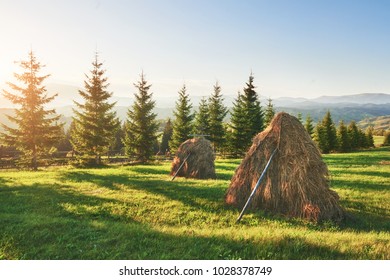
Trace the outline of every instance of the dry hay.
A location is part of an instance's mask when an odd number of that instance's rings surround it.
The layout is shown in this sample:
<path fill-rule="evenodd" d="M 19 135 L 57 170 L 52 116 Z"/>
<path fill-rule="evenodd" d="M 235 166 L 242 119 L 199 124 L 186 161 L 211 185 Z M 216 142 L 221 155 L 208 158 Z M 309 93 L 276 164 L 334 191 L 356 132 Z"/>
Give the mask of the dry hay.
<path fill-rule="evenodd" d="M 193 178 L 204 179 L 216 179 L 215 167 L 214 163 L 215 157 L 212 146 L 211 147 L 211 142 L 202 137 L 200 138 L 195 138 L 187 140 L 180 145 L 173 160 L 170 174 L 173 176 L 179 168 L 189 153 L 190 155 L 182 168 L 177 175 L 179 177 Z"/>
<path fill-rule="evenodd" d="M 286 113 L 278 113 L 267 128 L 253 139 L 253 143 L 239 166 L 236 170 L 225 196 L 226 203 L 241 208 L 243 207 L 257 182 L 274 149 L 278 148 L 260 186 L 256 192 L 250 205 L 250 209 L 261 209 L 284 215 L 306 219 L 315 222 L 329 220 L 340 222 L 344 217 L 344 211 L 339 204 L 339 198 L 336 192 L 329 189 L 328 170 L 317 147 L 298 119 Z"/>

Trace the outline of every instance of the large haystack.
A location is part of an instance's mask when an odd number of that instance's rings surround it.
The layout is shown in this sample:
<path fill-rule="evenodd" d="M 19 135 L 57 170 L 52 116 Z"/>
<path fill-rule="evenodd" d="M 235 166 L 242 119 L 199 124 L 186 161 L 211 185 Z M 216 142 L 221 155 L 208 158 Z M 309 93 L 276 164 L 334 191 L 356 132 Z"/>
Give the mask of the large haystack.
<path fill-rule="evenodd" d="M 174 175 L 181 165 L 187 156 L 189 156 L 181 169 L 177 175 L 179 177 L 193 178 L 204 179 L 214 179 L 216 178 L 214 161 L 215 157 L 212 146 L 211 147 L 211 142 L 202 137 L 200 138 L 196 138 L 190 139 L 184 142 L 180 145 L 172 163 L 170 175 Z"/>
<path fill-rule="evenodd" d="M 286 113 L 278 113 L 266 130 L 260 133 L 254 138 L 253 143 L 242 162 L 236 170 L 225 196 L 226 203 L 237 207 L 242 208 L 256 184 L 274 149 L 278 148 L 271 162 L 267 172 L 250 205 L 250 209 L 262 209 L 292 217 L 303 218 L 315 222 L 330 220 L 338 222 L 344 218 L 344 212 L 340 205 L 337 193 L 329 189 L 328 170 L 326 165 L 322 160 L 320 152 L 298 119 Z"/>

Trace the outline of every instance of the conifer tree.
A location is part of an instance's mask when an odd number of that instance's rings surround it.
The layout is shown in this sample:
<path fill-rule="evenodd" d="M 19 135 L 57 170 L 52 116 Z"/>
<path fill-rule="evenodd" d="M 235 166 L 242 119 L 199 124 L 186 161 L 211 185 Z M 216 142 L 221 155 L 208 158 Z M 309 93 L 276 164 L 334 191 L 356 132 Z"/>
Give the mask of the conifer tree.
<path fill-rule="evenodd" d="M 74 126 L 74 124 L 75 123 L 71 122 L 70 126 L 67 130 L 63 129 L 62 136 L 59 142 L 56 146 L 56 147 L 58 150 L 59 151 L 70 151 L 72 150 L 72 146 L 70 141 L 71 137 L 71 131 Z"/>
<path fill-rule="evenodd" d="M 110 146 L 110 153 L 119 154 L 121 154 L 122 155 L 124 151 L 124 147 L 123 140 L 125 136 L 126 126 L 126 122 L 120 122 L 120 123 L 117 130 L 116 131 L 113 141 Z"/>
<path fill-rule="evenodd" d="M 275 114 L 275 110 L 273 105 L 272 103 L 272 99 L 270 98 L 268 98 L 268 103 L 265 112 L 265 117 L 264 121 L 265 123 L 265 127 L 269 125 Z"/>
<path fill-rule="evenodd" d="M 214 146 L 214 150 L 218 151 L 224 146 L 226 139 L 226 132 L 223 123 L 223 121 L 228 111 L 226 106 L 223 105 L 223 99 L 221 91 L 221 87 L 219 85 L 217 81 L 214 86 L 214 90 L 212 94 L 209 99 L 209 130 L 207 134 L 211 135 L 209 138 Z"/>
<path fill-rule="evenodd" d="M 347 128 L 342 120 L 341 120 L 337 131 L 338 145 L 338 151 L 343 152 L 349 152 L 351 149 L 350 141 L 348 133 Z"/>
<path fill-rule="evenodd" d="M 372 148 L 370 147 L 374 147 L 374 141 L 373 134 L 374 130 L 373 126 L 369 126 L 366 130 L 367 146 L 367 147 Z"/>
<path fill-rule="evenodd" d="M 357 147 L 362 148 L 368 148 L 368 143 L 367 139 L 368 140 L 366 135 L 363 131 L 362 129 L 358 128 L 359 136 L 359 146 Z"/>
<path fill-rule="evenodd" d="M 305 128 L 309 135 L 313 138 L 314 130 L 313 120 L 312 119 L 310 115 L 307 115 L 305 123 Z"/>
<path fill-rule="evenodd" d="M 194 122 L 194 134 L 203 135 L 209 135 L 210 131 L 210 119 L 209 106 L 206 99 L 204 97 L 200 100 L 198 112 L 196 112 Z M 208 139 L 211 137 L 209 136 L 204 137 Z"/>
<path fill-rule="evenodd" d="M 249 135 L 250 141 L 246 144 L 250 144 L 252 138 L 257 134 L 263 130 L 264 126 L 264 121 L 263 112 L 260 103 L 258 95 L 254 88 L 256 88 L 253 83 L 254 79 L 252 72 L 249 77 L 249 81 L 246 83 L 246 87 L 244 88 L 244 92 L 242 96 L 242 99 L 244 107 L 243 109 L 246 115 L 247 121 L 247 132 Z"/>
<path fill-rule="evenodd" d="M 113 94 L 107 91 L 109 84 L 104 76 L 105 72 L 102 68 L 102 64 L 98 58 L 97 52 L 92 63 L 92 69 L 89 76 L 85 75 L 87 80 L 84 81 L 84 90 L 79 90 L 79 93 L 84 100 L 83 104 L 74 101 L 78 109 L 74 110 L 75 116 L 72 118 L 75 124 L 71 137 L 71 142 L 74 150 L 81 164 L 92 164 L 101 165 L 101 157 L 109 151 L 110 146 L 114 139 L 115 133 L 119 127 L 119 121 L 113 109 L 115 103 L 109 103 L 109 99 Z"/>
<path fill-rule="evenodd" d="M 337 149 L 337 136 L 336 129 L 331 117 L 330 111 L 327 111 L 327 112 L 322 121 L 317 125 L 316 130 L 316 134 L 315 139 L 317 142 L 322 153 L 328 153 Z"/>
<path fill-rule="evenodd" d="M 228 149 L 231 154 L 235 156 L 240 156 L 244 154 L 251 140 L 251 136 L 247 131 L 247 118 L 246 120 L 247 115 L 245 110 L 245 105 L 241 93 L 239 92 L 237 97 L 233 103 L 233 107 L 231 112 L 231 116 L 229 134 L 229 138 Z"/>
<path fill-rule="evenodd" d="M 359 130 L 357 126 L 355 121 L 351 121 L 349 125 L 348 126 L 348 133 L 351 145 L 351 149 L 354 150 L 358 149 L 360 146 L 360 137 Z"/>
<path fill-rule="evenodd" d="M 189 96 L 186 91 L 187 90 L 184 84 L 179 93 L 179 99 L 176 103 L 176 106 L 174 112 L 173 131 L 172 138 L 169 144 L 171 152 L 175 152 L 181 143 L 190 138 L 190 135 L 192 131 L 193 125 L 193 120 L 194 116 L 191 111 L 192 107 Z"/>
<path fill-rule="evenodd" d="M 61 139 L 61 132 L 63 124 L 58 123 L 60 116 L 56 114 L 56 110 L 51 110 L 45 109 L 45 105 L 52 101 L 58 95 L 49 96 L 46 92 L 46 88 L 42 83 L 51 75 L 46 75 L 40 76 L 41 68 L 45 66 L 40 64 L 31 50 L 28 55 L 28 59 L 20 62 L 20 66 L 23 70 L 23 74 L 14 73 L 15 78 L 23 85 L 20 86 L 13 83 L 8 83 L 9 87 L 17 93 L 12 93 L 3 89 L 3 96 L 17 106 L 15 110 L 15 116 L 7 116 L 9 120 L 15 124 L 14 128 L 3 124 L 4 131 L 0 136 L 3 143 L 8 146 L 14 146 L 21 153 L 21 164 L 30 166 L 33 170 L 37 170 L 39 161 Z"/>
<path fill-rule="evenodd" d="M 298 112 L 297 117 L 297 118 L 302 124 L 303 120 L 302 117 L 302 113 L 300 112 Z"/>
<path fill-rule="evenodd" d="M 242 155 L 249 147 L 251 145 L 252 139 L 255 135 L 262 131 L 264 126 L 263 113 L 260 104 L 259 98 L 253 83 L 254 78 L 252 74 L 251 74 L 245 88 L 243 94 L 239 93 L 238 96 L 233 105 L 230 127 L 231 131 L 230 139 L 231 143 L 229 145 L 231 152 L 236 155 Z"/>
<path fill-rule="evenodd" d="M 329 140 L 327 136 L 326 130 L 322 123 L 317 123 L 316 127 L 315 128 L 314 139 L 318 146 L 318 147 L 322 153 L 328 153 L 330 152 L 329 145 Z"/>
<path fill-rule="evenodd" d="M 172 123 L 170 118 L 169 117 L 165 125 L 164 129 L 160 146 L 160 152 L 165 154 L 170 151 L 169 146 L 169 141 L 171 140 L 173 131 Z"/>
<path fill-rule="evenodd" d="M 153 112 L 155 105 L 155 101 L 152 100 L 152 93 L 149 92 L 151 85 L 148 85 L 143 73 L 141 75 L 141 80 L 134 84 L 138 91 L 138 92 L 134 94 L 135 99 L 134 103 L 127 113 L 126 130 L 126 135 L 124 141 L 126 153 L 129 157 L 135 156 L 136 160 L 142 162 L 147 162 L 154 153 L 157 137 L 158 124 L 156 120 L 157 115 Z"/>

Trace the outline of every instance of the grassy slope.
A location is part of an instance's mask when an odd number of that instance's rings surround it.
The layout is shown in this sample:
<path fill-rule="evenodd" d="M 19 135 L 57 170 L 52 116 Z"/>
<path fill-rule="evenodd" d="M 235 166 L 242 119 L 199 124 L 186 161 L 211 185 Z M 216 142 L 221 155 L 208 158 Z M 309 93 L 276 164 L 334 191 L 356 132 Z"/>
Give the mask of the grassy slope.
<path fill-rule="evenodd" d="M 298 259 L 390 259 L 390 236 L 389 149 L 382 149 L 358 153 L 326 155 L 325 159 L 332 174 L 332 186 L 339 194 L 343 205 L 353 217 L 340 226 L 329 224 L 318 226 L 298 220 L 289 220 L 263 213 L 252 213 L 245 215 L 240 225 L 234 225 L 239 210 L 224 206 L 223 196 L 239 160 L 220 160 L 216 161 L 218 180 L 189 180 L 178 178 L 173 182 L 168 181 L 169 163 L 147 166 L 114 167 L 99 169 L 51 169 L 38 172 L 0 172 L 0 259 Z"/>

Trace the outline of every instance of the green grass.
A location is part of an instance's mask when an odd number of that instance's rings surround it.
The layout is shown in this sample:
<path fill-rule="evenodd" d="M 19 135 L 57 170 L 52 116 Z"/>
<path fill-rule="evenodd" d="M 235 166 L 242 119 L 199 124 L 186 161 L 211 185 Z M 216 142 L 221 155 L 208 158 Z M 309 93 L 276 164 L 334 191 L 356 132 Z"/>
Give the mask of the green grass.
<path fill-rule="evenodd" d="M 374 135 L 373 137 L 374 141 L 374 145 L 377 147 L 381 146 L 383 144 L 384 140 L 385 137 L 383 136 Z"/>
<path fill-rule="evenodd" d="M 216 160 L 218 180 L 188 180 L 179 177 L 171 183 L 169 175 L 170 162 L 153 165 L 111 167 L 96 169 L 55 168 L 42 170 L 38 172 L 20 171 L 0 171 L 0 259 L 390 259 L 390 237 L 389 148 L 381 148 L 370 151 L 346 154 L 334 154 L 323 156 L 331 172 L 331 186 L 340 196 L 342 204 L 351 216 L 346 222 L 340 225 L 329 223 L 317 225 L 294 219 L 287 219 L 261 212 L 245 214 L 240 225 L 235 224 L 239 210 L 225 206 L 223 198 L 231 177 L 240 160 Z"/>

